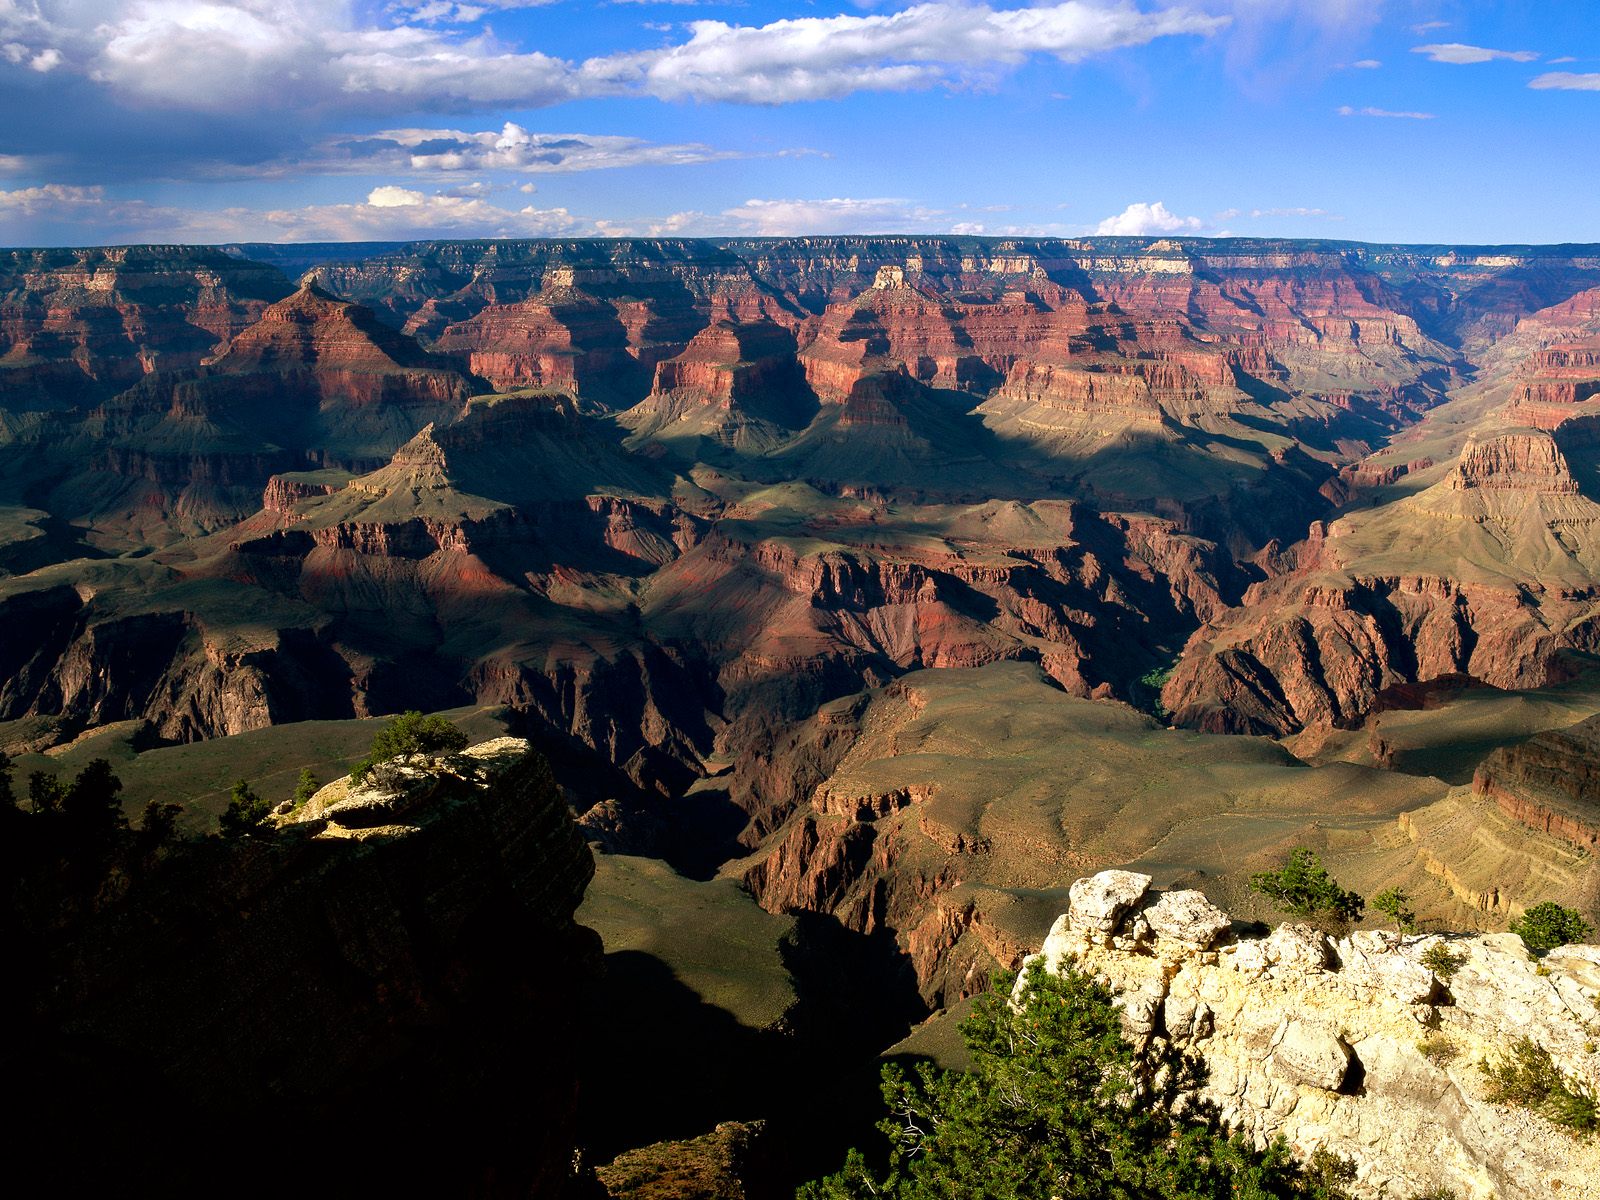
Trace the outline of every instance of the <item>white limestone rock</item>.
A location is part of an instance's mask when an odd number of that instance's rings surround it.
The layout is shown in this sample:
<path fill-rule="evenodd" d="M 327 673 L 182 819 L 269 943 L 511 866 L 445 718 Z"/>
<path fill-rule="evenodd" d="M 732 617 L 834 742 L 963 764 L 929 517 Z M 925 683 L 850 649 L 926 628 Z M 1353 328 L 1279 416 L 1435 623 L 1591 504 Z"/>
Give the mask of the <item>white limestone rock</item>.
<path fill-rule="evenodd" d="M 1179 890 L 1165 892 L 1152 904 L 1143 909 L 1141 915 L 1159 938 L 1197 949 L 1209 949 L 1232 924 L 1229 915 L 1211 903 L 1199 890 Z"/>
<path fill-rule="evenodd" d="M 1351 1048 L 1334 1032 L 1321 1024 L 1308 1020 L 1292 1019 L 1286 1021 L 1274 1045 L 1271 1059 L 1274 1072 L 1289 1082 L 1336 1092 L 1344 1086 L 1352 1061 Z"/>
<path fill-rule="evenodd" d="M 1105 945 L 1117 931 L 1124 914 L 1143 898 L 1152 881 L 1151 876 L 1122 870 L 1108 870 L 1072 883 L 1070 891 L 1070 923 L 1072 930 L 1097 945 Z"/>

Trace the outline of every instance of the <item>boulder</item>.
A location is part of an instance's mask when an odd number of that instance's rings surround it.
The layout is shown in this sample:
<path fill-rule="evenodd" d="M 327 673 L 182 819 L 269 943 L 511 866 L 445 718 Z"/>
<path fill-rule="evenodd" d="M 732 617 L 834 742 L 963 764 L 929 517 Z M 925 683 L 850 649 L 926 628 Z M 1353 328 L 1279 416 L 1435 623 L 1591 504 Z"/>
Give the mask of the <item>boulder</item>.
<path fill-rule="evenodd" d="M 1122 870 L 1108 870 L 1072 883 L 1070 891 L 1070 927 L 1076 933 L 1098 944 L 1105 945 L 1116 932 L 1124 914 L 1144 897 L 1152 881 L 1151 876 Z"/>
<path fill-rule="evenodd" d="M 1350 1047 L 1329 1029 L 1309 1021 L 1293 1019 L 1286 1022 L 1272 1052 L 1272 1064 L 1274 1072 L 1289 1082 L 1336 1092 L 1342 1088 L 1348 1075 L 1353 1055 Z"/>
<path fill-rule="evenodd" d="M 1155 903 L 1144 909 L 1142 915 L 1159 938 L 1199 949 L 1207 949 L 1231 926 L 1230 916 L 1215 906 L 1197 889 L 1164 892 Z"/>
<path fill-rule="evenodd" d="M 1330 947 L 1324 934 L 1308 925 L 1289 922 L 1279 927 L 1261 943 L 1263 953 L 1269 965 L 1305 970 L 1323 970 L 1329 966 L 1331 959 Z"/>
<path fill-rule="evenodd" d="M 1380 931 L 1362 931 L 1338 942 L 1336 949 L 1342 964 L 1342 976 L 1353 984 L 1378 990 L 1405 1004 L 1418 1005 L 1432 1002 L 1438 991 L 1439 985 L 1432 971 L 1407 954 L 1404 942 L 1398 935 Z"/>

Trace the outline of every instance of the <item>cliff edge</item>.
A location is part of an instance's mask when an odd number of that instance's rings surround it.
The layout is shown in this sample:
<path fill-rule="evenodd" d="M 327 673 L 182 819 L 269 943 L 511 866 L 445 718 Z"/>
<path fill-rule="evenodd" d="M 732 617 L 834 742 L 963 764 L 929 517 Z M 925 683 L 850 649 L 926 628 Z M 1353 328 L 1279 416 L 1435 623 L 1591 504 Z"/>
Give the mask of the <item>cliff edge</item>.
<path fill-rule="evenodd" d="M 1282 1135 L 1303 1157 L 1323 1148 L 1357 1164 L 1353 1193 L 1362 1198 L 1450 1193 L 1464 1200 L 1513 1200 L 1588 1195 L 1600 1173 L 1600 1140 L 1579 1137 L 1527 1109 L 1493 1102 L 1481 1062 L 1502 1062 L 1519 1039 L 1531 1039 L 1573 1088 L 1600 1093 L 1600 946 L 1567 946 L 1535 961 L 1515 935 L 1410 936 L 1365 930 L 1334 940 L 1306 925 L 1286 924 L 1264 937 L 1237 936 L 1230 918 L 1195 891 L 1150 892 L 1150 876 L 1108 870 L 1072 885 L 1070 911 L 1056 921 L 1038 956 L 1053 970 L 1069 960 L 1113 987 L 1136 1045 L 1162 1038 L 1201 1057 L 1210 1071 L 1204 1094 L 1219 1106 L 1225 1119 L 1262 1142 Z M 1456 963 L 1441 974 L 1433 947 L 1443 945 Z"/>

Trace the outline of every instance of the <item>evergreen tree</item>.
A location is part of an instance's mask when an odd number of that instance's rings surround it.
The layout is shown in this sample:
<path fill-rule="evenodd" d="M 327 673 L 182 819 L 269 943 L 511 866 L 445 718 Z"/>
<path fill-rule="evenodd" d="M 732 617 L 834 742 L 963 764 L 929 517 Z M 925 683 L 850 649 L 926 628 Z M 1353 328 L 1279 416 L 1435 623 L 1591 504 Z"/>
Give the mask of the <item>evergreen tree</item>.
<path fill-rule="evenodd" d="M 352 776 L 358 782 L 364 780 L 373 767 L 398 757 L 416 754 L 450 754 L 464 749 L 468 743 L 467 735 L 446 718 L 436 715 L 425 716 L 414 709 L 394 719 L 376 735 L 368 755 L 353 769 Z"/>
<path fill-rule="evenodd" d="M 1331 878 L 1315 853 L 1308 848 L 1300 847 L 1293 851 L 1285 865 L 1280 870 L 1257 873 L 1248 881 L 1251 889 L 1270 898 L 1281 912 L 1304 918 L 1324 916 L 1343 923 L 1360 920 L 1366 903 L 1358 893 L 1344 889 Z"/>
<path fill-rule="evenodd" d="M 298 808 L 304 805 L 320 789 L 320 783 L 309 768 L 302 768 L 293 797 L 293 807 Z"/>
<path fill-rule="evenodd" d="M 106 759 L 94 759 L 79 773 L 60 799 L 59 809 L 82 836 L 89 837 L 104 837 L 128 827 L 119 797 L 123 786 Z"/>
<path fill-rule="evenodd" d="M 890 1116 L 878 1126 L 889 1141 L 888 1173 L 878 1176 L 859 1151 L 852 1151 L 842 1171 L 801 1189 L 802 1200 L 862 1200 L 866 1197 L 929 1200 L 976 1197 L 994 1200 L 1276 1200 L 1294 1197 L 1334 1200 L 1345 1195 L 1332 1172 L 1307 1173 L 1280 1141 L 1263 1151 L 1222 1127 L 1214 1111 L 1195 1094 L 1203 1079 L 1200 1063 L 1169 1048 L 1152 1061 L 1140 1061 L 1123 1031 L 1109 989 L 1070 967 L 1055 975 L 1033 965 L 1020 1004 L 1010 1004 L 1008 978 L 1000 978 L 961 1027 L 974 1061 L 971 1073 L 938 1070 L 924 1061 L 909 1074 L 893 1064 L 883 1067 L 882 1088 Z"/>
<path fill-rule="evenodd" d="M 1541 954 L 1564 945 L 1581 942 L 1592 933 L 1592 928 L 1579 911 L 1546 901 L 1532 906 L 1509 927 L 1509 931 L 1518 935 L 1530 951 Z"/>
<path fill-rule="evenodd" d="M 269 832 L 261 824 L 269 814 L 271 806 L 254 792 L 249 782 L 241 778 L 233 784 L 228 806 L 219 819 L 219 831 L 223 837 L 238 837 Z"/>
<path fill-rule="evenodd" d="M 1399 932 L 1406 934 L 1417 932 L 1416 913 L 1410 906 L 1410 898 L 1403 889 L 1389 888 L 1377 894 L 1371 901 L 1373 909 L 1394 921 Z"/>

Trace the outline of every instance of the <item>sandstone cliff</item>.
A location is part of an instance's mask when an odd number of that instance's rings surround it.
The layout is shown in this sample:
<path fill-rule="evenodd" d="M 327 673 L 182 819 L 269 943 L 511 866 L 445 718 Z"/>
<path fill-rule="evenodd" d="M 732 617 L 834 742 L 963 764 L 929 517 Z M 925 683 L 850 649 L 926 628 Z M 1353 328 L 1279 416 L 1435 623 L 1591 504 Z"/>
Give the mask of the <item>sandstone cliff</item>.
<path fill-rule="evenodd" d="M 1150 876 L 1113 870 L 1073 884 L 1071 910 L 1057 921 L 1039 953 L 1048 967 L 1068 961 L 1106 981 L 1118 994 L 1127 1030 L 1137 1043 L 1162 1038 L 1201 1057 L 1210 1071 L 1204 1094 L 1220 1105 L 1224 1117 L 1261 1142 L 1283 1135 L 1302 1156 L 1323 1148 L 1355 1162 L 1358 1197 L 1407 1196 L 1442 1188 L 1469 1200 L 1539 1200 L 1558 1195 L 1586 1196 L 1600 1175 L 1600 1143 L 1577 1137 L 1532 1112 L 1491 1101 L 1478 1063 L 1502 1059 L 1519 1037 L 1533 1040 L 1576 1088 L 1600 1090 L 1600 1057 L 1593 1051 L 1600 1018 L 1600 946 L 1569 946 L 1535 962 L 1514 935 L 1412 937 L 1365 931 L 1334 941 L 1306 926 L 1284 925 L 1267 937 L 1235 936 L 1225 915 L 1196 891 L 1147 892 Z M 1441 976 L 1422 959 L 1436 945 L 1459 957 L 1459 966 Z"/>

